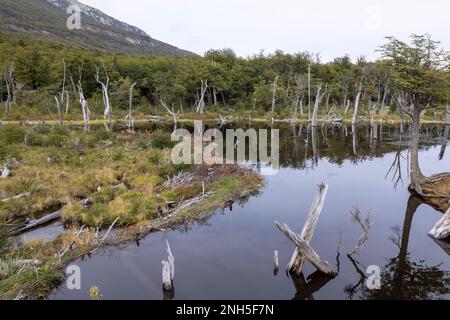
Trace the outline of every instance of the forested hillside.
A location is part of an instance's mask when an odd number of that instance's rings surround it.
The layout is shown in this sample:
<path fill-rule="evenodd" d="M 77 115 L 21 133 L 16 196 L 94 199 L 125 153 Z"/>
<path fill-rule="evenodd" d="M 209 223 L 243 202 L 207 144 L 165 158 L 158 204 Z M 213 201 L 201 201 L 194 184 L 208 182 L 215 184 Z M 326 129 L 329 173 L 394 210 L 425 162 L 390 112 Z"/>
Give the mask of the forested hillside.
<path fill-rule="evenodd" d="M 162 55 L 194 55 L 192 53 L 155 39 L 151 37 L 139 28 L 129 25 L 105 14 L 101 11 L 73 0 L 0 0 L 0 30 L 5 31 L 24 34 L 32 34 L 37 37 L 55 39 L 66 42 L 72 45 L 113 52 Z M 80 8 L 80 29 L 70 31 L 67 27 L 67 20 L 69 16 L 66 9 L 75 4 Z"/>

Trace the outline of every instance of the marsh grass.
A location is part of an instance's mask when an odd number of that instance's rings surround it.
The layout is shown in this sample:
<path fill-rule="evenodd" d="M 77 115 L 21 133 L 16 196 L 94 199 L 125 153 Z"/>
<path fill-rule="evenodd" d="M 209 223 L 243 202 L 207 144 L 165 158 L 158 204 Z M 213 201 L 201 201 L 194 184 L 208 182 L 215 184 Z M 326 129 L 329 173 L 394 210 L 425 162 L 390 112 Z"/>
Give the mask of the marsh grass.
<path fill-rule="evenodd" d="M 207 166 L 192 167 L 185 165 L 172 165 L 168 136 L 159 132 L 143 135 L 120 132 L 112 134 L 103 130 L 93 130 L 85 134 L 82 130 L 49 125 L 33 127 L 21 124 L 0 125 L 0 142 L 5 146 L 0 153 L 1 163 L 15 157 L 21 163 L 11 169 L 12 175 L 5 179 L 0 179 L 0 200 L 27 193 L 24 197 L 0 202 L 0 258 L 3 266 L 8 266 L 10 272 L 0 279 L 0 299 L 44 299 L 64 277 L 62 270 L 68 263 L 105 245 L 112 245 L 131 240 L 152 231 L 152 221 L 160 221 L 169 210 L 169 203 L 177 203 L 199 196 L 202 191 L 202 181 L 208 178 L 206 185 L 207 198 L 187 209 L 180 210 L 179 214 L 164 220 L 164 228 L 174 228 L 191 220 L 202 219 L 218 208 L 227 206 L 230 202 L 258 189 L 262 182 L 258 176 L 245 170 L 237 170 L 231 166 L 218 166 L 214 168 L 214 177 L 210 178 Z M 53 241 L 29 241 L 14 250 L 4 224 L 21 219 L 32 219 L 62 208 L 62 219 L 67 229 Z M 196 178 L 192 183 L 171 188 L 163 186 L 168 176 L 173 176 L 181 171 L 192 171 Z M 97 230 L 108 227 L 118 216 L 117 229 L 106 242 L 99 241 Z M 40 267 L 28 266 L 17 268 L 16 261 L 35 258 L 43 263 Z M 81 205 L 80 200 L 87 198 L 93 202 L 88 208 Z M 80 237 L 74 236 L 82 225 L 86 228 Z M 59 254 L 67 251 L 63 256 Z"/>

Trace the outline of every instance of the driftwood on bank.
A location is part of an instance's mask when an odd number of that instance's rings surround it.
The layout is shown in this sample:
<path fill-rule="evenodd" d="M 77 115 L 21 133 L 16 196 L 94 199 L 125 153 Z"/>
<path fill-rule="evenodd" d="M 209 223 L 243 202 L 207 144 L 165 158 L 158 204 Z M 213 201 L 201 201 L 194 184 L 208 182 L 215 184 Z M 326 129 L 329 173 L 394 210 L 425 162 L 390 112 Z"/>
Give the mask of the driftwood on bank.
<path fill-rule="evenodd" d="M 319 184 L 319 190 L 312 204 L 308 217 L 301 234 L 301 239 L 307 243 L 308 245 L 311 240 L 315 231 L 319 217 L 322 211 L 326 195 L 328 191 L 328 185 Z M 288 271 L 294 272 L 300 274 L 302 271 L 305 259 L 299 252 L 297 248 L 296 248 L 290 262 L 288 266 Z"/>
<path fill-rule="evenodd" d="M 438 222 L 433 228 L 430 232 L 429 235 L 434 238 L 440 240 L 450 237 L 450 208 L 449 208 L 446 213 Z"/>

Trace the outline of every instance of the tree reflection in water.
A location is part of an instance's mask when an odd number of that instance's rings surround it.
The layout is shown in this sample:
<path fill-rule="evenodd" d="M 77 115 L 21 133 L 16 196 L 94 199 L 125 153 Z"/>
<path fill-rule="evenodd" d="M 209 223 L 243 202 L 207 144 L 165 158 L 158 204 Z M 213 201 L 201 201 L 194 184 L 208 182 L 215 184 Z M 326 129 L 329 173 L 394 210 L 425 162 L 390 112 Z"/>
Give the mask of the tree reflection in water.
<path fill-rule="evenodd" d="M 398 247 L 400 253 L 396 257 L 389 259 L 387 264 L 382 268 L 381 279 L 381 288 L 378 290 L 369 290 L 364 283 L 354 288 L 350 286 L 346 289 L 353 288 L 353 291 L 346 290 L 346 293 L 350 299 L 359 290 L 361 299 L 386 299 L 421 300 L 438 299 L 445 295 L 450 294 L 450 272 L 440 269 L 441 265 L 429 266 L 423 260 L 413 261 L 408 250 L 409 240 L 413 218 L 417 209 L 422 203 L 416 196 L 410 196 L 407 206 L 403 228 L 397 227 L 393 228 L 392 242 Z"/>

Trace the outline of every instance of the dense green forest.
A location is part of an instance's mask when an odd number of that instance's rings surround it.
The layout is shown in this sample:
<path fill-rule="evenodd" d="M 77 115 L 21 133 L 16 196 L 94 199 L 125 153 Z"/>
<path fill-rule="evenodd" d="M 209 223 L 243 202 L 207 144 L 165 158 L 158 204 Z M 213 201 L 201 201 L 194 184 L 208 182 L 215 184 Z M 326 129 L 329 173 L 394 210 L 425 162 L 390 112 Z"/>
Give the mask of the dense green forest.
<path fill-rule="evenodd" d="M 57 42 L 14 34 L 0 33 L 0 97 L 7 120 L 33 116 L 57 114 L 55 98 L 63 90 L 68 102 L 66 114 L 81 115 L 78 85 L 82 88 L 85 97 L 89 104 L 92 119 L 103 117 L 104 104 L 101 84 L 96 80 L 97 69 L 100 81 L 105 83 L 109 76 L 108 90 L 110 102 L 115 115 L 124 115 L 129 108 L 130 88 L 136 82 L 132 94 L 132 103 L 135 113 L 154 114 L 166 112 L 160 102 L 173 107 L 176 113 L 193 112 L 201 99 L 205 103 L 205 112 L 251 112 L 256 116 L 272 112 L 284 117 L 295 116 L 310 117 L 316 98 L 320 98 L 320 113 L 324 114 L 336 110 L 343 114 L 354 108 L 355 100 L 359 99 L 361 112 L 397 112 L 400 89 L 413 89 L 416 94 L 426 97 L 425 105 L 442 107 L 447 104 L 449 93 L 448 53 L 438 50 L 439 43 L 432 41 L 428 35 L 411 36 L 411 46 L 392 38 L 388 38 L 384 47 L 379 47 L 381 59 L 372 63 L 361 57 L 354 62 L 347 56 L 339 57 L 330 62 L 322 63 L 318 55 L 305 52 L 289 54 L 278 51 L 272 54 L 261 53 L 245 58 L 238 57 L 231 49 L 211 50 L 205 53 L 203 57 L 167 57 L 115 54 L 73 47 Z M 409 59 L 408 65 L 396 60 L 395 53 L 402 49 L 412 49 L 409 55 L 401 54 L 402 59 Z M 428 54 L 429 61 L 439 59 L 441 67 L 429 68 L 425 59 Z M 416 64 L 415 68 L 395 67 L 401 65 L 410 66 Z M 408 76 L 417 80 L 409 81 Z"/>

